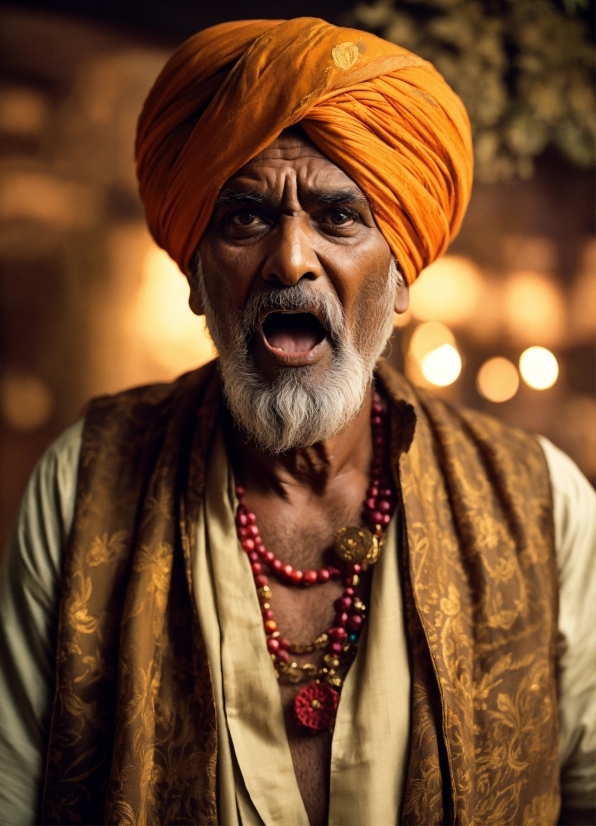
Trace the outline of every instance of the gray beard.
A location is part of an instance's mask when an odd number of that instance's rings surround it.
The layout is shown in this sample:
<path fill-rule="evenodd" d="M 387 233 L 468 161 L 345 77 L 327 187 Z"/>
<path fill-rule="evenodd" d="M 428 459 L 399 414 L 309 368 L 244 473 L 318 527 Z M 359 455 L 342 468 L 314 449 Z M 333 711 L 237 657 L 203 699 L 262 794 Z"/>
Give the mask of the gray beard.
<path fill-rule="evenodd" d="M 200 260 L 197 255 L 196 276 L 209 330 L 219 353 L 219 366 L 226 400 L 235 422 L 260 449 L 273 455 L 307 447 L 331 438 L 345 428 L 361 409 L 372 380 L 375 364 L 385 347 L 393 328 L 393 304 L 400 274 L 393 258 L 385 287 L 375 300 L 373 317 L 367 325 L 360 325 L 358 347 L 346 326 L 343 308 L 337 298 L 319 293 L 307 282 L 300 281 L 294 286 L 254 293 L 237 317 L 224 316 L 219 308 L 230 305 L 221 280 L 216 281 L 219 294 L 217 311 L 209 296 Z M 313 312 L 323 321 L 332 347 L 332 363 L 323 380 L 315 378 L 316 373 L 311 366 L 281 369 L 272 383 L 258 371 L 249 348 L 257 320 L 264 309 L 275 311 Z"/>

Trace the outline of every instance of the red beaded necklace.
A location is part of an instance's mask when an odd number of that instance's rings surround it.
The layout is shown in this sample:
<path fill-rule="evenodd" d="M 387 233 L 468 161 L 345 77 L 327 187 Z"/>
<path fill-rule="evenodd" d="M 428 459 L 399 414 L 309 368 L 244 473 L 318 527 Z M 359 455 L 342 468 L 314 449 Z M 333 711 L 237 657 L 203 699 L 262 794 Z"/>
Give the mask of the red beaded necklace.
<path fill-rule="evenodd" d="M 296 684 L 306 677 L 316 681 L 299 690 L 294 702 L 295 715 L 299 724 L 313 732 L 333 727 L 343 679 L 337 672 L 355 657 L 367 609 L 356 594 L 360 573 L 377 560 L 381 552 L 385 530 L 390 521 L 395 504 L 395 497 L 387 464 L 387 414 L 383 409 L 380 397 L 375 392 L 372 403 L 371 418 L 373 442 L 373 456 L 370 481 L 363 509 L 364 528 L 349 526 L 338 530 L 334 544 L 337 560 L 316 570 L 301 571 L 283 562 L 264 546 L 256 521 L 256 515 L 247 508 L 244 500 L 245 490 L 240 484 L 235 487 L 238 503 L 236 522 L 239 540 L 249 558 L 261 608 L 268 649 L 278 678 Z M 309 588 L 341 577 L 344 587 L 343 595 L 334 602 L 336 613 L 333 625 L 309 644 L 292 643 L 280 636 L 271 606 L 272 594 L 265 569 L 285 585 Z M 300 666 L 289 659 L 291 654 L 308 654 L 324 648 L 325 652 L 321 668 L 309 663 Z"/>

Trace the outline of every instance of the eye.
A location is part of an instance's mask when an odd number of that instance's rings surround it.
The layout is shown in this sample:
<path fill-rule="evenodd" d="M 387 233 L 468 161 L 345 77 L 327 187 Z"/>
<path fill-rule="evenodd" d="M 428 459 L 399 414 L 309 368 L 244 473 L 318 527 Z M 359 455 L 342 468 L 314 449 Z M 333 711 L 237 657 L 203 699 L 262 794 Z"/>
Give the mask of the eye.
<path fill-rule="evenodd" d="M 261 218 L 257 213 L 247 210 L 242 210 L 231 215 L 228 219 L 230 223 L 237 227 L 249 227 L 253 226 L 259 222 Z"/>
<path fill-rule="evenodd" d="M 358 219 L 358 214 L 349 209 L 343 207 L 330 209 L 325 212 L 322 223 L 329 225 L 334 228 L 349 228 L 353 226 Z"/>
<path fill-rule="evenodd" d="M 352 222 L 354 219 L 354 214 L 346 210 L 334 210 L 331 214 L 331 220 L 333 224 L 339 225 L 343 225 Z"/>

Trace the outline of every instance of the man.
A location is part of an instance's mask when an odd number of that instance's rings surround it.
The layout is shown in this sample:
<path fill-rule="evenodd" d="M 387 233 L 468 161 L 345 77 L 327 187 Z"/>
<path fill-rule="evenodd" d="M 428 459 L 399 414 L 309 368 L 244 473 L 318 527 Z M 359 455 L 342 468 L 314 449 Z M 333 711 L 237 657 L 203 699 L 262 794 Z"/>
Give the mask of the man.
<path fill-rule="evenodd" d="M 463 106 L 428 63 L 373 36 L 310 19 L 223 24 L 189 39 L 163 68 L 141 115 L 137 145 L 138 173 L 150 229 L 188 275 L 194 312 L 205 313 L 221 359 L 171 384 L 142 388 L 92 402 L 84 421 L 71 428 L 43 459 L 27 493 L 6 560 L 3 583 L 3 740 L 5 818 L 46 822 L 283 824 L 488 823 L 558 823 L 560 767 L 565 801 L 577 810 L 589 809 L 593 785 L 593 677 L 589 677 L 591 550 L 595 533 L 592 491 L 574 466 L 551 445 L 474 413 L 453 409 L 414 390 L 379 358 L 391 331 L 393 312 L 407 309 L 408 285 L 445 248 L 463 218 L 471 183 L 470 135 Z"/>

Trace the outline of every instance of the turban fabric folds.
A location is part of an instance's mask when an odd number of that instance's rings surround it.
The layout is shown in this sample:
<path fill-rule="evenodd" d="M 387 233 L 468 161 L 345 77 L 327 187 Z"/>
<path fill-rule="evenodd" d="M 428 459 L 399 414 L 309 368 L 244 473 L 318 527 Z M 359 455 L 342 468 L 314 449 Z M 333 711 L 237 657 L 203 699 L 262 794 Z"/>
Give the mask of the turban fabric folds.
<path fill-rule="evenodd" d="M 283 21 L 259 20 L 219 24 L 188 39 L 172 56 L 154 84 L 139 119 L 136 148 L 137 172 L 149 227 L 157 241 L 185 272 L 209 221 L 220 188 L 239 169 L 275 140 L 284 129 L 299 122 L 314 144 L 361 188 L 370 200 L 376 221 L 409 284 L 445 249 L 460 227 L 470 195 L 473 164 L 469 121 L 462 103 L 432 65 L 410 52 L 369 33 L 334 26 L 313 17 Z"/>

